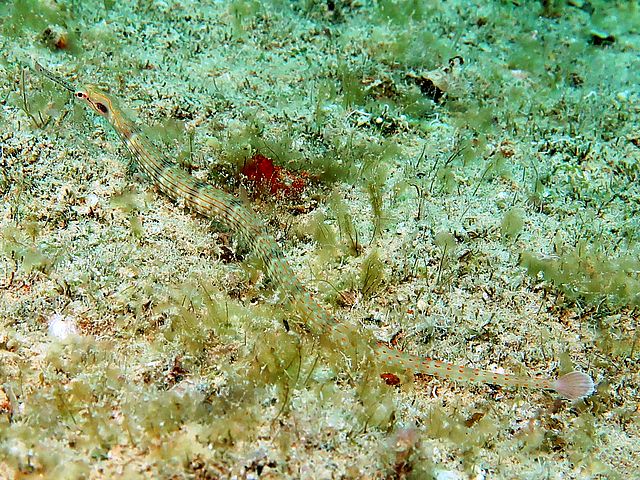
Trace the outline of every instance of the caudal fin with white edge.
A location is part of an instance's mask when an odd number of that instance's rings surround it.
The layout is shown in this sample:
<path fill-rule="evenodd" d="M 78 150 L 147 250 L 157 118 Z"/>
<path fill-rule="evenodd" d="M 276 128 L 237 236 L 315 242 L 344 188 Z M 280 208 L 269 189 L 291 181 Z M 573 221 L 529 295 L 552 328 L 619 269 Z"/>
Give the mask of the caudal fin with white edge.
<path fill-rule="evenodd" d="M 574 400 L 586 397 L 592 394 L 594 390 L 594 383 L 590 376 L 578 371 L 574 371 L 560 377 L 553 382 L 553 387 L 556 392 L 568 399 Z"/>

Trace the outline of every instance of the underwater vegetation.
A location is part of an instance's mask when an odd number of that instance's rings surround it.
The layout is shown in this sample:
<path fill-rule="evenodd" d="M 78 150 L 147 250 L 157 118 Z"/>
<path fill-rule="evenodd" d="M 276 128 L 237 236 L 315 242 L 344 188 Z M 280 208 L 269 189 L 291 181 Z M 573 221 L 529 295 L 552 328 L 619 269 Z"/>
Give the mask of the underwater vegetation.
<path fill-rule="evenodd" d="M 633 307 L 638 307 L 640 300 L 640 258 L 636 255 L 631 254 L 618 258 L 613 258 L 595 245 L 589 245 L 582 240 L 574 249 L 567 249 L 558 255 L 545 257 L 536 255 L 530 252 L 522 252 L 520 263 L 527 268 L 527 272 L 534 277 L 539 275 L 569 297 L 573 299 L 582 297 L 591 302 L 597 302 L 602 300 L 613 305 L 619 305 Z"/>
<path fill-rule="evenodd" d="M 308 175 L 305 171 L 300 174 L 295 174 L 285 169 L 274 164 L 273 160 L 261 154 L 254 154 L 242 168 L 241 173 L 251 185 L 257 194 L 268 194 L 272 196 L 281 198 L 286 197 L 290 198 L 300 196 L 302 192 L 308 183 Z"/>
<path fill-rule="evenodd" d="M 0 478 L 632 478 L 637 468 L 639 361 L 638 313 L 639 165 L 637 59 L 638 1 L 323 1 L 141 2 L 28 0 L 0 2 Z M 338 319 L 401 351 L 517 374 L 587 371 L 597 382 L 595 394 L 576 403 L 518 389 L 465 385 L 399 371 L 381 371 L 356 341 L 341 353 L 304 331 L 304 321 L 279 297 L 260 260 L 229 232 L 162 198 L 128 161 L 117 135 L 70 102 L 69 94 L 25 68 L 33 57 L 72 82 L 90 81 L 118 97 L 156 145 L 196 179 L 234 194 L 257 209 L 301 281 Z"/>

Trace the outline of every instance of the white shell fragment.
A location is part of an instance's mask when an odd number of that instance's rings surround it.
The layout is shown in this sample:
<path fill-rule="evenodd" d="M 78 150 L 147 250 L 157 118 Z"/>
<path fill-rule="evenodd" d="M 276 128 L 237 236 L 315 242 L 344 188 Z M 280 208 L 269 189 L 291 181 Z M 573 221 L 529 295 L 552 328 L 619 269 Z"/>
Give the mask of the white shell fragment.
<path fill-rule="evenodd" d="M 78 335 L 78 329 L 72 317 L 67 316 L 56 313 L 49 317 L 48 322 L 48 333 L 50 336 L 59 340 L 65 340 Z"/>

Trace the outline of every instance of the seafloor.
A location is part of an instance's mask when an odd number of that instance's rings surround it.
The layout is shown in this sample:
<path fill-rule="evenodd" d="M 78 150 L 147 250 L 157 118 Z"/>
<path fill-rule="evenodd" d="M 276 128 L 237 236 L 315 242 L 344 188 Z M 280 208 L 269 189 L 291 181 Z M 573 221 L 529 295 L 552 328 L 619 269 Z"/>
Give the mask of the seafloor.
<path fill-rule="evenodd" d="M 26 0 L 0 3 L 0 478 L 99 478 L 340 478 L 501 479 L 640 478 L 639 360 L 640 250 L 640 5 L 634 0 L 392 1 L 78 1 Z M 217 221 L 196 216 L 162 196 L 131 163 L 126 150 L 106 123 L 30 68 L 35 60 L 73 84 L 92 83 L 107 91 L 169 155 L 200 179 L 237 194 L 263 218 L 302 281 L 339 320 L 349 322 L 404 351 L 498 371 L 555 376 L 575 368 L 593 375 L 597 391 L 586 399 L 570 402 L 550 392 L 465 384 L 403 372 L 388 373 L 327 348 L 282 301 L 247 248 Z"/>

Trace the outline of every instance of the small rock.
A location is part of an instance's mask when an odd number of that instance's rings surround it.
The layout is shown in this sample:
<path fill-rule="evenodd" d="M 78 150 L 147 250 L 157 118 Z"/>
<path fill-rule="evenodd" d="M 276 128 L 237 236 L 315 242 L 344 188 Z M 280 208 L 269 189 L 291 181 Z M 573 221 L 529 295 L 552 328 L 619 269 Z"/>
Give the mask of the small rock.
<path fill-rule="evenodd" d="M 607 46 L 612 45 L 615 41 L 614 35 L 602 30 L 593 28 L 595 29 L 590 29 L 591 43 L 596 46 Z"/>

